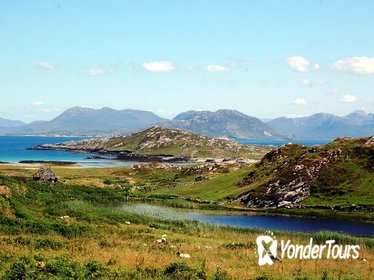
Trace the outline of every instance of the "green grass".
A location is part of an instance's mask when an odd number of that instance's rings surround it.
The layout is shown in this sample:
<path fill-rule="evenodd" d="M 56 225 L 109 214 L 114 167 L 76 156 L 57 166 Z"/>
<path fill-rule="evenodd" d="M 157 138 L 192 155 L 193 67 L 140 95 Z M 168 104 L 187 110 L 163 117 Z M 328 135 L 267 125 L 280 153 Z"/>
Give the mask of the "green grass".
<path fill-rule="evenodd" d="M 328 169 L 322 172 L 309 198 L 305 200 L 302 204 L 307 205 L 332 205 L 349 206 L 353 204 L 370 207 L 374 207 L 374 172 L 364 167 L 365 165 L 353 159 L 339 162 Z"/>
<path fill-rule="evenodd" d="M 224 200 L 228 198 L 233 198 L 241 193 L 249 190 L 252 186 L 249 188 L 243 187 L 241 188 L 237 185 L 248 172 L 248 169 L 245 169 L 221 175 L 213 179 L 192 184 L 185 186 L 170 188 L 164 188 L 151 192 L 151 194 L 165 194 L 196 198 L 206 200 L 210 200 L 217 201 Z"/>

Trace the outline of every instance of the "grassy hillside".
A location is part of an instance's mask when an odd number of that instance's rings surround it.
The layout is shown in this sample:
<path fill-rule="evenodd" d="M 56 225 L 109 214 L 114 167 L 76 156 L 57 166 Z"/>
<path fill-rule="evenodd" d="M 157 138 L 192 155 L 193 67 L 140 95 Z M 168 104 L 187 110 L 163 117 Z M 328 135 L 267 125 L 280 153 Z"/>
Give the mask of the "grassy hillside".
<path fill-rule="evenodd" d="M 250 186 L 238 187 L 243 178 L 248 172 L 249 168 L 248 167 L 242 169 L 225 174 L 221 174 L 217 176 L 210 180 L 200 182 L 196 182 L 183 186 L 171 188 L 161 188 L 151 193 L 154 194 L 165 194 L 170 195 L 181 196 L 187 198 L 195 198 L 204 200 L 215 201 L 219 201 L 230 200 L 234 199 L 244 192 L 246 192 L 255 187 L 256 186 Z"/>
<path fill-rule="evenodd" d="M 348 207 L 355 207 L 369 210 L 374 208 L 374 146 L 371 138 L 363 138 L 357 139 L 345 138 L 336 140 L 325 146 L 317 147 L 308 147 L 296 144 L 286 145 L 268 154 L 257 164 L 242 170 L 222 175 L 211 180 L 180 187 L 160 189 L 154 192 L 160 194 L 166 194 L 220 201 L 238 198 L 243 203 L 251 207 L 282 206 L 292 207 L 298 204 L 313 207 L 323 206 Z"/>

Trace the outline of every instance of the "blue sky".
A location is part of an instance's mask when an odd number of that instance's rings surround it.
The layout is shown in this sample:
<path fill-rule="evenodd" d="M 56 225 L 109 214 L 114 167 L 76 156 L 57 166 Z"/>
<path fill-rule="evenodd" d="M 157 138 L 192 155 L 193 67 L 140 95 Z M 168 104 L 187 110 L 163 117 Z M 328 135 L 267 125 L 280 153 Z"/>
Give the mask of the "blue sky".
<path fill-rule="evenodd" d="M 368 112 L 374 112 L 374 16 L 374 1 L 157 1 L 96 1 L 92 0 L 32 1 L 2 0 L 0 4 L 0 117 L 30 121 L 41 119 L 51 119 L 66 109 L 73 106 L 127 108 L 150 110 L 164 117 L 172 117 L 181 111 L 194 110 L 216 110 L 222 108 L 236 109 L 250 115 L 265 118 L 281 116 L 299 116 L 322 112 L 343 115 L 357 109 L 364 109 Z"/>

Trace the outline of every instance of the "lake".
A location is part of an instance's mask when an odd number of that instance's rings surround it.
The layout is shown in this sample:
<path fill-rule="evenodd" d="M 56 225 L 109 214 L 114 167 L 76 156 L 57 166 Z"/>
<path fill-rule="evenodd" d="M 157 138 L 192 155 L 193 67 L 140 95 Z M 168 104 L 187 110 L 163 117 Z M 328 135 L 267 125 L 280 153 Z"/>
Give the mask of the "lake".
<path fill-rule="evenodd" d="M 229 226 L 235 227 L 256 228 L 267 230 L 277 230 L 297 232 L 315 232 L 323 230 L 335 231 L 337 232 L 360 236 L 374 236 L 374 224 L 352 222 L 339 219 L 322 219 L 282 216 L 256 215 L 212 215 L 207 211 L 190 210 L 159 206 L 142 203 L 128 203 L 121 207 L 124 211 L 160 219 L 181 220 L 195 220 L 206 223 Z"/>

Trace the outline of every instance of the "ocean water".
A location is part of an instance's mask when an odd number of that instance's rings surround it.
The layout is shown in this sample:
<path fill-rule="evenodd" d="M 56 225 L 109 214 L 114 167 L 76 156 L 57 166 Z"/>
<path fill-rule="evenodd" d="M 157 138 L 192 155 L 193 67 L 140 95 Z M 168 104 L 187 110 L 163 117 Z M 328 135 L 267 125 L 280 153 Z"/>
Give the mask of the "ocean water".
<path fill-rule="evenodd" d="M 95 167 L 116 166 L 131 165 L 135 163 L 131 162 L 124 162 L 107 159 L 85 159 L 92 154 L 80 153 L 73 153 L 62 151 L 27 150 L 27 148 L 33 147 L 42 144 L 51 144 L 73 140 L 81 140 L 81 137 L 50 137 L 28 136 L 0 136 L 0 161 L 4 162 L 17 163 L 23 160 L 32 160 L 55 161 L 71 161 L 76 162 L 80 165 L 86 167 Z"/>

